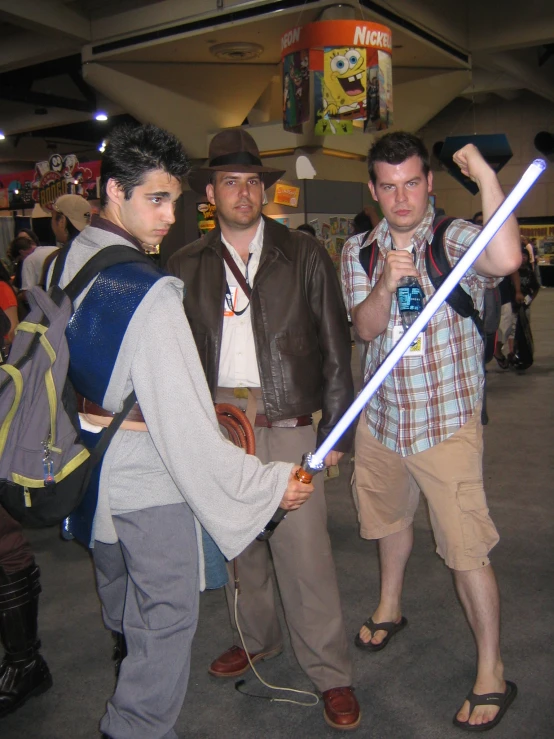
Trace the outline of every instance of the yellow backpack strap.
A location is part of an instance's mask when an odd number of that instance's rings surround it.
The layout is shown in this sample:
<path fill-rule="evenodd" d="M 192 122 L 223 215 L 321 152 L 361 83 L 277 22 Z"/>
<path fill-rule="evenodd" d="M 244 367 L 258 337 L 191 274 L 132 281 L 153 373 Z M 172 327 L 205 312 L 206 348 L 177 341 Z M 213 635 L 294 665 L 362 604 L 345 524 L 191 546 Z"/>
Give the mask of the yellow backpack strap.
<path fill-rule="evenodd" d="M 0 366 L 0 370 L 5 372 L 12 378 L 15 390 L 14 399 L 11 407 L 4 420 L 0 429 L 0 457 L 3 453 L 4 449 L 12 421 L 20 402 L 23 388 L 23 380 L 21 372 L 13 365 L 5 364 Z"/>

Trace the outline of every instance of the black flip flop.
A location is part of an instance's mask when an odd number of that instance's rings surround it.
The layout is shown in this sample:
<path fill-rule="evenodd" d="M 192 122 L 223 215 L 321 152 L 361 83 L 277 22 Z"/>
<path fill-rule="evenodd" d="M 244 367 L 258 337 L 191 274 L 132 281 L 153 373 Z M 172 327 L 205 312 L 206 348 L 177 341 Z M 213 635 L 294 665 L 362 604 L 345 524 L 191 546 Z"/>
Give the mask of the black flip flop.
<path fill-rule="evenodd" d="M 470 704 L 470 718 L 474 708 L 478 705 L 488 705 L 499 706 L 499 711 L 493 720 L 485 724 L 475 725 L 469 724 L 469 718 L 467 722 L 462 722 L 457 719 L 457 712 L 453 719 L 454 725 L 466 731 L 473 732 L 482 732 L 490 730 L 499 724 L 507 710 L 517 695 L 517 687 L 515 683 L 506 680 L 506 689 L 504 693 L 492 693 L 479 695 L 475 694 L 471 691 L 466 697 Z"/>
<path fill-rule="evenodd" d="M 374 644 L 370 641 L 366 643 L 360 637 L 358 633 L 356 636 L 354 642 L 357 647 L 363 650 L 374 652 L 384 649 L 390 640 L 394 635 L 405 627 L 408 623 L 407 619 L 403 616 L 399 623 L 390 622 L 386 622 L 375 624 L 371 616 L 363 625 L 367 627 L 372 633 L 372 638 L 376 631 L 383 630 L 387 632 L 386 637 L 378 644 Z"/>

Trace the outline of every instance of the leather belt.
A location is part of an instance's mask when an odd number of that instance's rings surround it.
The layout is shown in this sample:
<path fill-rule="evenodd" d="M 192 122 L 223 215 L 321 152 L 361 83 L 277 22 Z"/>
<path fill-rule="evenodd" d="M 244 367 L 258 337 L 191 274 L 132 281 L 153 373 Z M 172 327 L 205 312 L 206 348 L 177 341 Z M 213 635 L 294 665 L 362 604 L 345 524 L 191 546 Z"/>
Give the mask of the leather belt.
<path fill-rule="evenodd" d="M 87 399 L 78 393 L 76 393 L 77 400 L 78 412 L 89 415 L 93 415 L 103 417 L 108 417 L 113 418 L 116 414 L 107 410 Z M 127 421 L 145 423 L 139 404 L 136 402 L 129 412 L 125 419 Z"/>
<path fill-rule="evenodd" d="M 273 421 L 269 421 L 266 415 L 262 414 L 256 414 L 255 421 L 255 426 L 269 428 L 275 427 L 284 428 L 291 428 L 307 426 L 312 424 L 312 417 L 308 415 Z"/>

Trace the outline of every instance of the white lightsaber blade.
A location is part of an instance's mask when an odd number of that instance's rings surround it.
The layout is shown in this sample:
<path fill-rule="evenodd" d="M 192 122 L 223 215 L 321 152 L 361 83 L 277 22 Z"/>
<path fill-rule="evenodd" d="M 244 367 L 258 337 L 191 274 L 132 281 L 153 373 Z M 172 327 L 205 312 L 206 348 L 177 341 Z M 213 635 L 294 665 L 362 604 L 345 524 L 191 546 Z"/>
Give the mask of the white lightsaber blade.
<path fill-rule="evenodd" d="M 473 243 L 426 305 L 418 317 L 390 352 L 354 402 L 339 421 L 327 438 L 311 457 L 311 466 L 316 467 L 322 463 L 326 455 L 334 449 L 336 443 L 342 436 L 380 386 L 386 377 L 398 362 L 465 274 L 500 228 L 522 200 L 538 178 L 546 168 L 546 161 L 537 158 L 527 169 L 519 181 L 482 230 Z"/>

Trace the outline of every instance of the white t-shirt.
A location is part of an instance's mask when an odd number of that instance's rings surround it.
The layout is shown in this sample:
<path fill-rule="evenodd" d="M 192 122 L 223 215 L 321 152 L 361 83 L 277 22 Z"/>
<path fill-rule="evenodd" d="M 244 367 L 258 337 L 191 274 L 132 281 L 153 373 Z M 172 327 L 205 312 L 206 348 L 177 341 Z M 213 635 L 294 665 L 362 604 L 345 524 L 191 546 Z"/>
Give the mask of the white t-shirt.
<path fill-rule="evenodd" d="M 43 269 L 45 260 L 53 252 L 60 248 L 56 246 L 39 246 L 28 256 L 23 261 L 21 277 L 21 289 L 26 290 L 34 286 L 39 284 Z"/>

